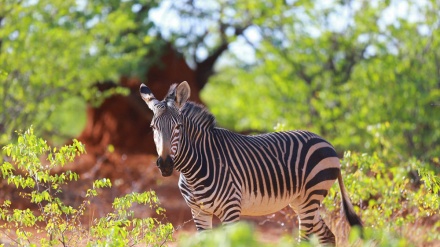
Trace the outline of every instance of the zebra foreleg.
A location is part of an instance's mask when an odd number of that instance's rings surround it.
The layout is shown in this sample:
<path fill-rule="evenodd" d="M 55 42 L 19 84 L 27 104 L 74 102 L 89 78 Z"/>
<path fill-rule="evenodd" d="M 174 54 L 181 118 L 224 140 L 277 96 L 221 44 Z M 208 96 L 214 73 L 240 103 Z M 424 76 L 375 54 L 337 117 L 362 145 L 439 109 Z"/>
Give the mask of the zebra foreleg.
<path fill-rule="evenodd" d="M 207 230 L 212 229 L 212 219 L 213 215 L 205 212 L 201 210 L 192 209 L 191 211 L 192 213 L 193 219 L 195 223 L 197 231 Z"/>
<path fill-rule="evenodd" d="M 237 222 L 240 220 L 241 212 L 241 207 L 239 203 L 239 202 L 235 200 L 231 202 L 224 205 L 221 210 L 217 213 L 216 214 L 222 223 L 224 225 L 225 225 Z"/>

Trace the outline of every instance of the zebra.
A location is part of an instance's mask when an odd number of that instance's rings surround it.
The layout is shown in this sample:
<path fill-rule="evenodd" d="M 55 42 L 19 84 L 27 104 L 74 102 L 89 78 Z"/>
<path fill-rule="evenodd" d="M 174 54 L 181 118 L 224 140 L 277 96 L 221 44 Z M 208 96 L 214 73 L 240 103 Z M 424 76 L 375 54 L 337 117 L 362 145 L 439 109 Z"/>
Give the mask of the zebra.
<path fill-rule="evenodd" d="M 321 243 L 335 244 L 335 236 L 320 216 L 319 209 L 323 200 L 334 182 L 338 180 L 341 192 L 343 209 L 350 225 L 362 227 L 362 223 L 354 210 L 342 180 L 339 159 L 332 145 L 317 135 L 307 131 L 293 131 L 279 132 L 256 135 L 242 135 L 216 126 L 215 118 L 205 107 L 187 100 L 190 96 L 190 86 L 185 82 L 172 85 L 162 101 L 157 100 L 149 88 L 143 84 L 139 87 L 142 98 L 154 114 L 151 124 L 154 134 L 154 140 L 158 154 L 157 165 L 163 177 L 171 176 L 174 169 L 180 173 L 178 185 L 184 199 L 190 208 L 197 230 L 211 229 L 213 216 L 218 217 L 223 224 L 237 222 L 242 215 L 253 216 L 265 215 L 279 211 L 288 205 L 298 214 L 300 239 L 308 239 L 310 235 L 315 234 Z"/>

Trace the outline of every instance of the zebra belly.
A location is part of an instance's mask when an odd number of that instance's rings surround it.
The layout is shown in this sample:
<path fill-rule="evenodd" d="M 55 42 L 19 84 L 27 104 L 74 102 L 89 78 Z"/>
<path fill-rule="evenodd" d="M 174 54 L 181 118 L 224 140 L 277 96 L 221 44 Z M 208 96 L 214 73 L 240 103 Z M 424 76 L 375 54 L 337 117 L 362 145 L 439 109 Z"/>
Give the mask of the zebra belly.
<path fill-rule="evenodd" d="M 258 216 L 270 214 L 279 211 L 290 204 L 294 199 L 290 197 L 278 198 L 265 198 L 258 196 L 246 196 L 242 198 L 241 208 L 242 210 L 242 215 L 253 216 Z"/>

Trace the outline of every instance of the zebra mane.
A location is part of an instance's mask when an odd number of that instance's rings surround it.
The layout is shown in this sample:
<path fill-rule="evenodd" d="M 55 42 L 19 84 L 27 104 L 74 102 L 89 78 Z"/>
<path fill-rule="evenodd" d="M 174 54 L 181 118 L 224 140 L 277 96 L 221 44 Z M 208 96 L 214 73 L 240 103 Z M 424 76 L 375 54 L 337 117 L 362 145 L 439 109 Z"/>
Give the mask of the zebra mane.
<path fill-rule="evenodd" d="M 189 101 L 183 106 L 182 110 L 181 108 L 181 113 L 186 117 L 192 120 L 192 122 L 193 122 L 206 129 L 211 129 L 215 127 L 216 123 L 215 117 L 209 112 L 207 108 L 199 104 Z"/>

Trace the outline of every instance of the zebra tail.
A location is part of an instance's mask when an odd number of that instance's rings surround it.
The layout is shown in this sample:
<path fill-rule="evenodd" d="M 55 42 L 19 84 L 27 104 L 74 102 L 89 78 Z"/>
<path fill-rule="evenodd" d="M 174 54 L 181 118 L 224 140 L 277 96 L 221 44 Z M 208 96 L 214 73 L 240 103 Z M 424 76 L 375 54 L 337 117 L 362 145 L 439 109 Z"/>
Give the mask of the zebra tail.
<path fill-rule="evenodd" d="M 351 202 L 342 180 L 341 172 L 339 172 L 338 178 L 338 182 L 340 187 L 342 198 L 342 203 L 346 218 L 351 226 L 357 226 L 361 228 L 363 227 L 361 220 L 355 212 L 354 210 Z"/>

